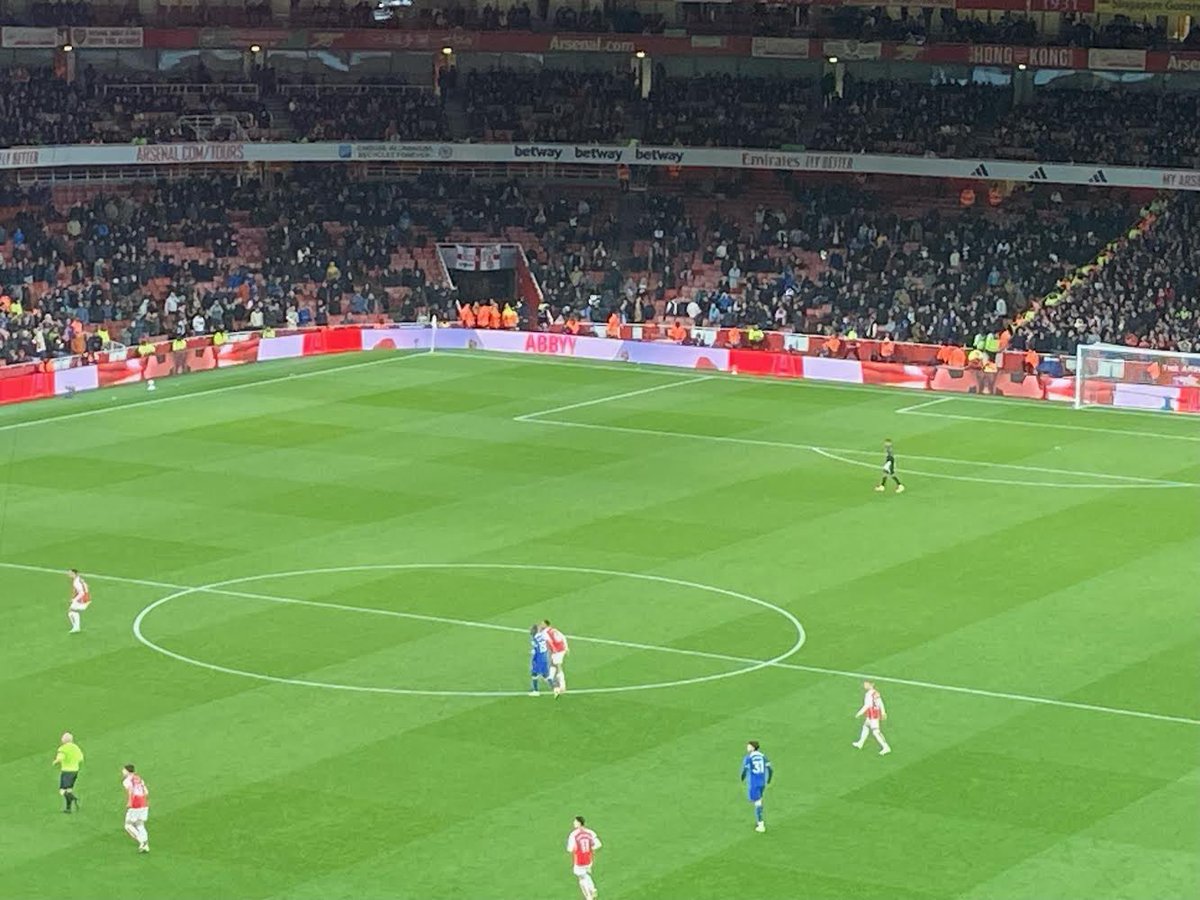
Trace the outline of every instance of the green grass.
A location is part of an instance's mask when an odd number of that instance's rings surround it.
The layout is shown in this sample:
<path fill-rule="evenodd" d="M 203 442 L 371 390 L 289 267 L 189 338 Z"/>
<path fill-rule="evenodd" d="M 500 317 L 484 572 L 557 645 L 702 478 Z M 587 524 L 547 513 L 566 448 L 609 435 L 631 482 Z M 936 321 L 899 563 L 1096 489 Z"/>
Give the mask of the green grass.
<path fill-rule="evenodd" d="M 5 458 L 0 559 L 6 617 L 0 681 L 6 719 L 0 735 L 0 898 L 507 898 L 579 896 L 562 846 L 573 815 L 583 812 L 605 841 L 595 873 L 603 898 L 1175 898 L 1200 886 L 1200 487 L 1200 430 L 1195 421 L 956 398 L 908 415 L 896 411 L 929 395 L 719 377 L 675 387 L 692 373 L 436 353 L 275 363 L 160 382 L 157 394 L 130 387 L 0 410 L 0 452 Z M 528 623 L 547 615 L 574 636 L 569 697 L 525 698 Z M 141 858 L 121 827 L 120 764 L 133 760 L 152 788 L 152 855 Z M 876 674 L 889 707 L 890 757 L 852 750 L 861 671 Z M 746 739 L 759 738 L 778 771 L 767 801 L 768 833 L 758 835 L 736 774 Z M 61 815 L 51 756 L 66 728 L 85 749 L 80 815 Z M 139 644 L 131 627 L 140 610 L 178 589 L 241 580 L 168 600 L 143 617 L 145 639 L 211 666 L 366 690 L 327 689 L 258 679 L 183 663 Z M 65 634 L 66 566 L 89 575 L 95 600 L 79 637 Z M 907 493 L 874 493 L 883 437 L 894 438 Z M 802 620 L 808 641 L 786 664 L 729 675 L 789 650 L 797 635 L 785 616 L 736 595 L 763 599 Z M 631 395 L 516 422 L 518 416 L 618 395 Z M 590 693 L 584 690 L 682 681 L 682 687 Z M 395 690 L 462 691 L 471 696 L 407 695 Z"/>

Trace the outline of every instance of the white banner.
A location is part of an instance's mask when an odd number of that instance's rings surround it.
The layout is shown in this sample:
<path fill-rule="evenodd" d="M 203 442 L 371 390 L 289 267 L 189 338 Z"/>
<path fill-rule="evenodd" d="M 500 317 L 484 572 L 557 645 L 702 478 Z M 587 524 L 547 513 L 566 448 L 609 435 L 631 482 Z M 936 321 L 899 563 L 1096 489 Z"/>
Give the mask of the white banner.
<path fill-rule="evenodd" d="M 836 57 L 842 61 L 852 60 L 856 61 L 871 60 L 878 60 L 882 58 L 883 46 L 881 42 L 862 42 L 855 40 L 825 40 L 822 46 L 823 53 L 829 57 Z"/>
<path fill-rule="evenodd" d="M 1200 191 L 1200 170 L 1167 169 L 889 155 L 716 148 L 621 146 L 556 144 L 464 144 L 214 142 L 133 146 L 127 144 L 58 146 L 0 149 L 0 170 L 107 166 L 282 162 L 351 162 L 373 159 L 403 160 L 409 148 L 431 163 L 541 163 L 612 166 L 623 165 L 671 166 L 899 175 L 933 178 L 1047 183 L 1105 187 Z"/>
<path fill-rule="evenodd" d="M 78 49 L 134 49 L 143 47 L 144 39 L 143 29 L 138 27 L 75 27 L 70 30 L 71 43 Z"/>
<path fill-rule="evenodd" d="M 1140 72 L 1145 71 L 1147 55 L 1145 50 L 1127 49 L 1106 49 L 1101 48 L 1088 50 L 1088 68 L 1092 70 L 1128 71 Z"/>
<path fill-rule="evenodd" d="M 67 43 L 67 29 L 60 29 L 52 27 L 3 27 L 0 31 L 0 46 L 11 49 L 34 48 L 54 48 L 59 47 Z"/>
<path fill-rule="evenodd" d="M 808 39 L 761 37 L 754 37 L 751 43 L 751 53 L 752 57 L 799 59 L 808 59 L 810 55 L 810 43 Z"/>
<path fill-rule="evenodd" d="M 478 248 L 478 269 L 484 271 L 495 271 L 501 269 L 501 249 L 500 245 L 489 245 Z"/>

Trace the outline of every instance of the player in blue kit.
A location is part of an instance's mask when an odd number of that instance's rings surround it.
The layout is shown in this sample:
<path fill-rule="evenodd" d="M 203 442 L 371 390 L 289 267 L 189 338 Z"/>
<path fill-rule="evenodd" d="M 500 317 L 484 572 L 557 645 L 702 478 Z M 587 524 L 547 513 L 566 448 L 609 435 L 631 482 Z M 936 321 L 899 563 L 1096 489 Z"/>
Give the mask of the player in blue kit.
<path fill-rule="evenodd" d="M 773 778 L 773 769 L 768 759 L 760 750 L 759 741 L 750 741 L 747 745 L 741 771 L 741 780 L 747 783 L 749 800 L 754 804 L 757 832 L 765 832 L 765 826 L 763 808 L 763 796 L 767 786 Z"/>
<path fill-rule="evenodd" d="M 531 644 L 531 683 L 530 696 L 539 696 L 539 678 L 544 679 L 553 689 L 554 685 L 549 671 L 551 666 L 549 640 L 543 627 L 535 624 L 530 628 Z"/>

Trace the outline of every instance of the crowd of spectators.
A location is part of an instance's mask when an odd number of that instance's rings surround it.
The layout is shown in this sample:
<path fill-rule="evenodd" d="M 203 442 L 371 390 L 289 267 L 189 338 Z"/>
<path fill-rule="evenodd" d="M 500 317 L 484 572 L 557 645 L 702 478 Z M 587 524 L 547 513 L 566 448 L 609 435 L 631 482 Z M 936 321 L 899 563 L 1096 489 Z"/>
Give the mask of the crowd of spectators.
<path fill-rule="evenodd" d="M 116 78 L 90 69 L 73 83 L 55 77 L 48 69 L 8 68 L 0 82 L 0 146 L 30 146 L 60 144 L 113 142 L 157 143 L 182 140 L 264 137 L 270 133 L 271 117 L 258 96 L 257 85 L 249 82 L 230 84 L 224 90 L 201 70 L 172 78 L 148 74 Z M 208 131 L 198 134 L 195 127 L 180 121 L 183 116 L 200 115 L 210 120 L 225 112 L 237 126 L 211 135 Z M 185 83 L 197 89 L 185 92 L 176 87 Z"/>
<path fill-rule="evenodd" d="M 624 142 L 693 146 L 769 147 L 796 146 L 819 150 L 1191 168 L 1200 160 L 1200 94 L 1119 88 L 1093 90 L 1064 87 L 1041 87 L 1027 102 L 1015 103 L 1011 87 L 949 81 L 940 83 L 847 77 L 837 94 L 828 80 L 774 79 L 727 75 L 671 77 L 660 71 L 646 100 L 628 71 L 584 71 L 544 68 L 533 71 L 445 69 L 438 92 L 394 78 L 349 82 L 278 85 L 270 69 L 257 70 L 250 80 L 220 83 L 202 68 L 168 77 L 147 73 L 120 77 L 89 69 L 70 84 L 43 70 L 10 69 L 0 84 L 0 144 L 5 146 L 65 143 L 242 139 L 257 140 L 289 133 L 304 141 L 385 140 L 458 140 Z M 285 119 L 277 120 L 268 108 L 270 94 L 286 89 Z M 198 112 L 208 131 L 195 127 Z M 213 115 L 224 127 L 211 131 Z M 448 106 L 462 110 L 455 119 Z"/>
<path fill-rule="evenodd" d="M 675 304 L 667 311 L 690 315 L 714 326 L 744 325 L 812 331 L 822 326 L 834 331 L 923 342 L 970 342 L 975 334 L 993 332 L 1095 254 L 1130 223 L 1132 211 L 1125 203 L 1097 200 L 1082 205 L 1041 203 L 1014 195 L 1001 210 L 903 212 L 860 189 L 837 184 L 796 189 L 786 203 L 772 209 L 760 204 L 748 218 L 723 216 L 715 210 L 701 223 L 689 218 L 683 198 L 660 197 L 650 202 L 638 228 L 651 247 L 646 264 L 669 287 L 694 259 L 717 264 L 724 276 L 715 290 Z M 805 260 L 823 256 L 823 264 L 811 271 Z"/>
<path fill-rule="evenodd" d="M 804 143 L 805 132 L 819 104 L 816 82 L 799 79 L 773 79 L 712 75 L 689 78 L 667 78 L 657 83 L 649 101 L 644 134 L 646 143 L 710 146 L 744 146 L 771 147 Z"/>
<path fill-rule="evenodd" d="M 327 28 L 385 28 L 599 32 L 656 34 L 673 27 L 696 33 L 746 34 L 921 43 L 929 41 L 999 44 L 1163 49 L 1170 46 L 1168 33 L 1158 22 L 1116 15 L 1096 25 L 1078 13 L 1063 13 L 1055 30 L 1043 29 L 1034 17 L 1012 12 L 972 16 L 930 6 L 900 7 L 895 16 L 887 6 L 815 6 L 773 3 L 679 4 L 671 16 L 622 4 L 595 3 L 578 9 L 568 4 L 548 5 L 484 1 L 403 8 L 395 18 L 381 24 L 373 18 L 377 0 L 291 0 L 286 20 L 291 26 Z M 114 26 L 270 26 L 279 24 L 267 0 L 245 0 L 240 4 L 160 5 L 154 12 L 144 16 L 136 2 L 94 4 L 79 0 L 43 0 L 30 4 L 23 14 L 6 16 L 3 24 L 49 26 L 109 25 Z M 1200 46 L 1200 25 L 1188 37 L 1184 45 Z"/>
<path fill-rule="evenodd" d="M 67 352 L 78 329 L 116 321 L 115 339 L 131 344 L 144 335 L 182 335 L 222 328 L 332 323 L 351 315 L 456 318 L 456 295 L 437 271 L 423 271 L 418 250 L 440 241 L 513 238 L 522 242 L 545 297 L 543 322 L 604 321 L 612 310 L 630 323 L 685 316 L 703 325 L 795 330 L 932 343 L 971 344 L 975 335 L 998 332 L 1131 228 L 1137 210 L 1122 200 L 1094 192 L 1063 200 L 1054 192 L 1013 193 L 1000 208 L 939 208 L 881 195 L 852 182 L 806 182 L 784 187 L 753 208 L 737 200 L 746 183 L 694 184 L 622 200 L 617 192 L 548 187 L 524 180 L 493 184 L 449 174 L 386 182 L 354 179 L 345 170 L 313 166 L 262 182 L 250 177 L 214 176 L 131 186 L 57 208 L 45 188 L 0 188 L 0 308 L 0 356 L 10 363 Z M 1014 337 L 1013 346 L 1070 352 L 1078 340 L 1122 341 L 1181 348 L 1193 345 L 1200 320 L 1200 250 L 1193 238 L 1200 221 L 1200 203 L 1180 197 L 1056 306 L 1044 306 Z M 696 287 L 691 278 L 696 266 L 719 272 L 715 286 Z"/>
<path fill-rule="evenodd" d="M 0 355 L 7 364 L 66 351 L 49 338 L 74 321 L 76 328 L 119 322 L 111 337 L 130 345 L 145 335 L 182 335 L 252 325 L 276 327 L 335 322 L 353 314 L 411 320 L 423 314 L 455 319 L 456 295 L 437 272 L 426 272 L 419 263 L 396 264 L 396 252 L 472 233 L 503 236 L 514 228 L 537 238 L 529 248 L 531 263 L 540 273 L 573 261 L 578 247 L 606 236 L 616 244 L 616 220 L 609 214 L 594 213 L 586 198 L 547 193 L 527 183 L 482 184 L 462 176 L 425 176 L 405 183 L 349 179 L 344 170 L 307 167 L 271 183 L 232 176 L 213 176 L 164 182 L 98 195 L 60 212 L 45 188 L 3 187 L 0 203 L 6 210 L 0 234 L 0 305 L 23 318 L 9 329 L 0 319 Z M 25 330 L 39 352 L 21 354 L 13 335 Z M 239 244 L 239 233 L 254 233 L 255 252 Z M 200 252 L 176 254 L 177 244 Z"/>
<path fill-rule="evenodd" d="M 1040 306 L 1035 317 L 1017 333 L 1039 345 L 1057 347 L 1072 353 L 1078 344 L 1100 342 L 1157 349 L 1176 349 L 1186 352 L 1200 351 L 1200 243 L 1194 238 L 1200 225 L 1200 202 L 1188 193 L 1155 203 L 1142 229 L 1133 229 L 1110 259 L 1083 277 L 1082 282 L 1070 288 L 1058 303 Z"/>
<path fill-rule="evenodd" d="M 287 112 L 300 139 L 306 141 L 376 140 L 382 141 L 427 140 L 445 140 L 451 137 L 441 99 L 430 90 L 394 81 L 369 81 L 354 85 L 348 85 L 341 89 L 315 86 L 288 93 Z"/>
<path fill-rule="evenodd" d="M 953 82 L 937 85 L 887 80 L 872 81 L 848 80 L 841 97 L 826 95 L 825 108 L 809 139 L 810 146 L 824 150 L 915 153 L 943 156 L 1024 158 L 1045 161 L 1139 165 L 1188 166 L 1200 155 L 1200 94 L 1118 90 L 1045 89 L 1034 93 L 1031 103 L 1014 105 L 1010 88 Z"/>
<path fill-rule="evenodd" d="M 461 90 L 457 92 L 464 103 L 471 137 L 496 140 L 610 142 L 628 136 L 640 120 L 641 104 L 635 84 L 628 73 L 594 73 L 554 69 L 542 69 L 535 72 L 503 70 L 470 72 L 460 80 Z"/>

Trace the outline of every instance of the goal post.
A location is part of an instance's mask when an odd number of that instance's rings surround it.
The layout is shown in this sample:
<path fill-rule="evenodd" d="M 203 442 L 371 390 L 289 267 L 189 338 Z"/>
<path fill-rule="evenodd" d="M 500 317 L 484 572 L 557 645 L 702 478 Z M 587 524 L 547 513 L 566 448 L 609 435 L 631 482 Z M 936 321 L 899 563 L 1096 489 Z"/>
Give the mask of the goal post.
<path fill-rule="evenodd" d="M 1076 352 L 1075 407 L 1113 407 L 1172 413 L 1200 414 L 1200 353 L 1154 350 L 1110 344 L 1078 345 Z"/>

